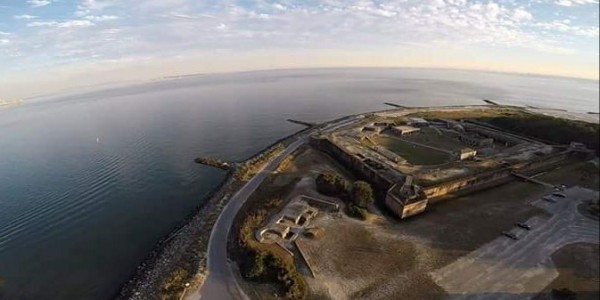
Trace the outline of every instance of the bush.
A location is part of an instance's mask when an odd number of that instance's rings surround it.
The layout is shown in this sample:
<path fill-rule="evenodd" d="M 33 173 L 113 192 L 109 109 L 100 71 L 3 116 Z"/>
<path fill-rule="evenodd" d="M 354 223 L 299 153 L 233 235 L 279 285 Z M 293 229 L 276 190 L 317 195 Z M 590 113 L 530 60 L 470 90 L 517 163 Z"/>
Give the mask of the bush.
<path fill-rule="evenodd" d="M 347 184 L 345 180 L 340 176 L 331 172 L 326 172 L 318 175 L 316 179 L 316 183 L 317 191 L 325 195 L 339 197 L 343 196 L 347 190 Z"/>
<path fill-rule="evenodd" d="M 163 294 L 162 299 L 177 299 L 179 295 L 184 289 L 184 285 L 189 276 L 188 271 L 178 266 L 169 276 L 163 283 L 162 288 Z"/>
<path fill-rule="evenodd" d="M 553 299 L 564 300 L 573 300 L 577 299 L 577 297 L 576 293 L 567 288 L 564 288 L 560 289 L 553 289 L 551 293 L 552 293 L 552 297 Z"/>
<path fill-rule="evenodd" d="M 351 197 L 352 204 L 360 208 L 367 208 L 369 204 L 374 203 L 373 191 L 371 187 L 367 182 L 361 181 L 355 181 L 352 186 Z"/>
<path fill-rule="evenodd" d="M 368 213 L 366 209 L 359 207 L 353 204 L 348 204 L 347 207 L 347 212 L 348 216 L 362 220 L 366 220 L 367 218 Z"/>

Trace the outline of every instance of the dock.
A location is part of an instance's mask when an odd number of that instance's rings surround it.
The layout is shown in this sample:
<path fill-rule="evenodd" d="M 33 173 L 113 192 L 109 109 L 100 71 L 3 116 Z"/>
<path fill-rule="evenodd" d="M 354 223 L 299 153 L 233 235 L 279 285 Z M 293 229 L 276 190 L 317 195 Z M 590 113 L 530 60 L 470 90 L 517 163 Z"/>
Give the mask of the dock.
<path fill-rule="evenodd" d="M 313 127 L 317 125 L 317 123 L 303 121 L 291 119 L 287 119 L 287 121 L 293 123 L 309 127 Z"/>
<path fill-rule="evenodd" d="M 530 182 L 542 185 L 543 186 L 550 187 L 554 187 L 553 185 L 542 181 L 526 175 L 515 172 L 512 172 L 511 174 L 516 177 L 521 179 L 527 182 Z"/>
<path fill-rule="evenodd" d="M 502 105 L 494 101 L 487 99 L 483 99 L 484 102 L 491 105 L 498 106 L 502 106 Z"/>
<path fill-rule="evenodd" d="M 235 167 L 233 163 L 227 162 L 223 160 L 215 158 L 203 156 L 201 156 L 193 160 L 197 163 L 216 168 L 221 169 L 227 171 L 231 170 Z"/>
<path fill-rule="evenodd" d="M 384 102 L 384 104 L 390 106 L 398 108 L 408 108 L 408 107 L 393 103 L 388 102 Z"/>

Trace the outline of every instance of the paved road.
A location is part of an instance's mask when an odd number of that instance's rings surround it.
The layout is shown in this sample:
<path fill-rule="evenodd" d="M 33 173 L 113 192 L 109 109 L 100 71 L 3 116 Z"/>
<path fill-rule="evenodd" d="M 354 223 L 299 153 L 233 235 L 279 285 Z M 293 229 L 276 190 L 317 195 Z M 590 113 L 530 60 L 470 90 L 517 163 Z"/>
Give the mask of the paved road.
<path fill-rule="evenodd" d="M 301 136 L 299 139 L 290 145 L 279 155 L 274 159 L 268 163 L 253 177 L 232 197 L 224 208 L 213 228 L 209 242 L 208 253 L 208 275 L 201 289 L 197 292 L 187 296 L 186 299 L 201 299 L 216 300 L 247 299 L 247 297 L 239 287 L 227 258 L 227 239 L 236 214 L 248 198 L 271 172 L 275 170 L 282 160 L 307 141 L 307 136 Z"/>
<path fill-rule="evenodd" d="M 452 295 L 450 299 L 529 299 L 558 276 L 557 272 L 551 258 L 552 254 L 564 246 L 575 243 L 582 242 L 598 244 L 600 231 L 598 222 L 583 216 L 577 210 L 578 204 L 584 200 L 598 197 L 598 192 L 576 187 L 565 191 L 567 198 L 556 198 L 556 203 L 547 202 L 539 199 L 531 203 L 550 212 L 553 216 L 549 218 L 533 217 L 525 222 L 533 228 L 529 231 L 515 228 L 511 231 L 520 238 L 516 241 L 502 236 L 452 263 L 436 271 L 431 274 L 436 283 Z"/>
<path fill-rule="evenodd" d="M 299 136 L 297 140 L 291 144 L 280 154 L 274 159 L 268 163 L 235 194 L 224 208 L 212 229 L 208 247 L 207 260 L 208 274 L 202 286 L 199 291 L 189 292 L 184 299 L 189 300 L 201 299 L 204 300 L 232 300 L 249 299 L 237 283 L 236 277 L 227 258 L 227 239 L 235 217 L 237 213 L 248 198 L 258 187 L 269 174 L 276 169 L 283 159 L 289 155 L 299 147 L 308 141 L 309 132 Z M 358 117 L 327 125 L 322 131 L 327 132 L 331 131 L 355 121 Z"/>

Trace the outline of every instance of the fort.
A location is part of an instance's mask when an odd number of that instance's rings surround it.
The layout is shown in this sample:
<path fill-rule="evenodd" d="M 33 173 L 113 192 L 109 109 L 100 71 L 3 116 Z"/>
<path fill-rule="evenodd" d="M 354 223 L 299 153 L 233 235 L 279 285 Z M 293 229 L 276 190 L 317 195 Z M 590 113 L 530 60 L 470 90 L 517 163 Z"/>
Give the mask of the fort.
<path fill-rule="evenodd" d="M 446 120 L 429 120 L 418 118 L 405 118 L 402 114 L 395 116 L 388 114 L 374 114 L 363 121 L 330 133 L 311 135 L 310 144 L 332 157 L 359 177 L 369 182 L 379 193 L 379 197 L 396 216 L 402 219 L 424 212 L 429 205 L 452 195 L 473 192 L 503 184 L 515 180 L 522 180 L 528 176 L 565 164 L 572 159 L 589 159 L 595 153 L 581 144 L 575 143 L 568 145 L 550 145 L 534 139 L 505 132 L 478 122 Z M 454 154 L 440 164 L 426 162 L 432 157 L 442 155 L 449 151 Z M 423 162 L 414 162 L 420 158 Z"/>

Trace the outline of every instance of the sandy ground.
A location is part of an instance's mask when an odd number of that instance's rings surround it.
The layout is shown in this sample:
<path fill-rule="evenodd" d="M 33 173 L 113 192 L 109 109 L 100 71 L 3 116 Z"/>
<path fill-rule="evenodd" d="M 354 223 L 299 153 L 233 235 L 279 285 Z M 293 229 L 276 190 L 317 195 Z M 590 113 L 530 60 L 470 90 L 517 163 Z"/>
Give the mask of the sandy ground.
<path fill-rule="evenodd" d="M 550 285 L 548 285 L 541 294 L 533 299 L 538 300 L 552 300 L 552 290 L 568 289 L 572 291 L 576 291 L 577 300 L 595 300 L 600 299 L 600 293 L 599 289 L 600 279 L 600 245 L 596 244 L 582 243 L 578 243 L 565 246 L 552 255 L 552 259 L 558 271 L 559 275 Z"/>
<path fill-rule="evenodd" d="M 527 204 L 547 192 L 545 188 L 531 184 L 516 182 L 496 189 L 438 203 L 425 214 L 408 220 L 398 221 L 385 214 L 376 211 L 374 221 L 364 222 L 346 217 L 323 215 L 311 224 L 325 229 L 324 238 L 315 240 L 303 239 L 303 244 L 316 273 L 316 278 L 306 277 L 312 292 L 312 299 L 397 299 L 398 295 L 410 296 L 410 299 L 445 299 L 448 295 L 440 285 L 433 280 L 432 272 L 451 264 L 466 255 L 500 236 L 501 231 L 511 229 L 516 221 L 523 221 L 535 216 L 541 219 L 548 218 L 549 214 L 542 209 Z M 508 198 L 504 195 L 516 195 Z"/>
<path fill-rule="evenodd" d="M 558 198 L 556 203 L 549 202 L 538 199 L 531 204 L 541 208 L 553 215 L 549 218 L 532 217 L 525 222 L 534 228 L 529 231 L 518 228 L 510 230 L 520 238 L 516 241 L 502 236 L 461 258 L 457 261 L 445 267 L 431 273 L 435 282 L 451 294 L 451 299 L 491 299 L 528 299 L 539 292 L 557 277 L 558 273 L 552 261 L 551 257 L 554 252 L 567 245 L 581 242 L 598 244 L 599 229 L 598 222 L 585 217 L 578 212 L 577 205 L 583 201 L 598 197 L 598 192 L 576 187 L 564 191 L 568 198 Z"/>

